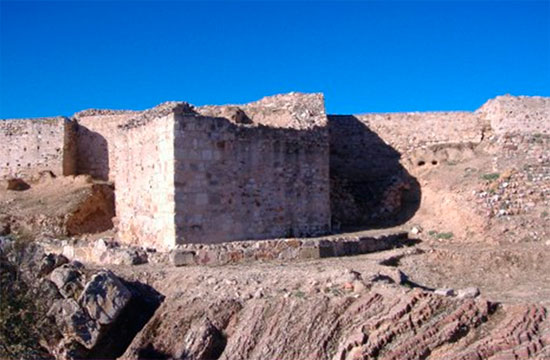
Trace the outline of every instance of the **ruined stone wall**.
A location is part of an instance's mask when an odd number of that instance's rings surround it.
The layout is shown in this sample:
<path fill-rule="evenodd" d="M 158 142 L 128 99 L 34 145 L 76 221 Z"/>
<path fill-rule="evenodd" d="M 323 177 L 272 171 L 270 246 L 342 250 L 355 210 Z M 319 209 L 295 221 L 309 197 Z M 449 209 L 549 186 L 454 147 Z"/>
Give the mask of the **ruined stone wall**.
<path fill-rule="evenodd" d="M 117 170 L 114 175 L 116 194 L 116 209 L 119 238 L 122 242 L 157 248 L 168 248 L 174 245 L 175 240 L 174 219 L 174 140 L 174 128 L 173 113 L 162 116 L 150 118 L 138 117 L 119 127 L 114 152 L 114 160 L 117 165 Z"/>
<path fill-rule="evenodd" d="M 206 106 L 176 116 L 175 139 L 175 150 L 176 222 L 178 243 L 211 243 L 227 241 L 318 235 L 330 231 L 329 174 L 329 154 L 327 122 L 322 94 L 306 94 L 293 93 L 265 98 L 250 104 L 235 106 Z"/>
<path fill-rule="evenodd" d="M 317 128 L 309 130 L 277 129 L 262 126 L 242 127 L 220 117 L 186 116 L 176 117 L 175 153 L 176 163 L 175 183 L 176 187 L 176 218 L 178 243 L 210 243 L 235 240 L 244 240 L 315 235 L 325 233 L 330 229 L 329 181 L 328 156 L 328 140 L 326 128 Z"/>
<path fill-rule="evenodd" d="M 417 180 L 409 173 L 419 166 L 436 166 L 444 161 L 456 160 L 460 156 L 471 156 L 473 146 L 482 140 L 486 125 L 474 113 L 462 112 L 429 112 L 427 113 L 401 113 L 350 115 L 341 116 L 329 114 L 330 143 L 331 205 L 333 217 L 337 223 L 350 226 L 379 225 L 391 226 L 399 224 L 408 219 L 419 206 L 421 190 Z"/>
<path fill-rule="evenodd" d="M 482 139 L 484 124 L 475 113 L 469 112 L 412 112 L 408 113 L 363 114 L 355 116 L 361 123 L 379 136 L 389 145 L 402 154 L 417 148 L 431 146 L 439 144 L 462 143 L 470 142 L 479 143 Z"/>
<path fill-rule="evenodd" d="M 506 95 L 504 96 L 499 96 L 486 102 L 477 112 L 479 116 L 489 122 L 493 130 L 497 135 L 510 134 L 550 134 L 550 97 L 528 96 L 514 96 Z"/>
<path fill-rule="evenodd" d="M 0 120 L 0 178 L 4 178 L 16 176 L 21 177 L 31 176 L 45 170 L 51 171 L 56 175 L 69 175 L 75 173 L 76 159 L 76 144 L 74 122 L 62 117 L 31 119 Z"/>
<path fill-rule="evenodd" d="M 75 114 L 74 117 L 78 123 L 77 132 L 77 174 L 88 174 L 98 179 L 114 181 L 116 169 L 115 157 L 114 153 L 115 149 L 115 145 L 119 138 L 118 126 L 127 122 L 130 118 L 139 114 L 138 112 L 126 111 L 88 110 Z"/>

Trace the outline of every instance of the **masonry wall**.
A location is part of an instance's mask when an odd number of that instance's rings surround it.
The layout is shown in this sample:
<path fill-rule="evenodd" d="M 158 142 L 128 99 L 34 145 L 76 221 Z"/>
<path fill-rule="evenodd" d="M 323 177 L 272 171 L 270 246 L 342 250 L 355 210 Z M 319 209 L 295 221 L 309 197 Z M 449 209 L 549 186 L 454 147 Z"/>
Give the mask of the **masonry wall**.
<path fill-rule="evenodd" d="M 453 143 L 468 142 L 479 143 L 482 138 L 482 133 L 485 125 L 474 112 L 410 112 L 405 113 L 365 114 L 355 116 L 359 121 L 399 152 L 404 153 L 419 147 Z"/>
<path fill-rule="evenodd" d="M 160 117 L 146 119 L 142 122 L 131 122 L 119 128 L 114 151 L 114 160 L 117 165 L 117 170 L 114 175 L 116 191 L 116 209 L 119 239 L 123 242 L 162 249 L 168 248 L 174 245 L 175 238 L 174 217 L 174 136 L 173 114 Z"/>
<path fill-rule="evenodd" d="M 499 96 L 486 102 L 477 112 L 479 116 L 489 122 L 493 130 L 497 135 L 510 134 L 550 134 L 550 97 L 528 96 L 514 96 L 506 95 L 504 96 Z"/>
<path fill-rule="evenodd" d="M 118 126 L 127 122 L 132 116 L 136 116 L 137 112 L 111 112 L 103 110 L 88 110 L 74 115 L 78 123 L 77 132 L 77 154 L 78 158 L 77 169 L 77 174 L 88 174 L 98 179 L 107 180 L 115 180 L 116 165 L 114 152 L 115 150 L 115 145 L 119 140 Z"/>
<path fill-rule="evenodd" d="M 273 128 L 261 125 L 257 126 L 238 125 L 224 118 L 185 114 L 176 116 L 175 133 L 175 167 L 176 231 L 178 243 L 210 243 L 228 241 L 316 235 L 328 232 L 330 228 L 330 210 L 329 193 L 328 134 L 326 126 L 299 130 L 287 128 Z"/>
<path fill-rule="evenodd" d="M 331 196 L 332 215 L 335 222 L 344 226 L 392 226 L 400 224 L 412 216 L 420 204 L 421 188 L 412 174 L 418 166 L 430 167 L 449 160 L 454 161 L 473 152 L 468 143 L 475 144 L 481 142 L 486 125 L 476 114 L 467 112 L 432 112 L 430 113 L 399 113 L 352 115 L 329 115 L 330 143 L 330 169 L 332 185 Z"/>
<path fill-rule="evenodd" d="M 356 181 L 366 180 L 375 180 L 391 176 L 402 161 L 407 166 L 406 159 L 418 157 L 430 147 L 445 146 L 456 144 L 469 143 L 478 144 L 482 139 L 485 125 L 475 113 L 465 112 L 428 112 L 426 113 L 397 113 L 353 115 L 328 115 L 329 120 L 331 155 L 331 171 Z M 430 161 L 434 159 L 426 157 Z"/>
<path fill-rule="evenodd" d="M 56 176 L 74 174 L 76 163 L 76 147 L 74 127 L 74 123 L 65 118 L 58 117 L 54 118 L 32 119 L 0 120 L 0 178 L 4 178 L 16 176 L 24 177 L 31 176 L 45 170 L 52 171 Z"/>

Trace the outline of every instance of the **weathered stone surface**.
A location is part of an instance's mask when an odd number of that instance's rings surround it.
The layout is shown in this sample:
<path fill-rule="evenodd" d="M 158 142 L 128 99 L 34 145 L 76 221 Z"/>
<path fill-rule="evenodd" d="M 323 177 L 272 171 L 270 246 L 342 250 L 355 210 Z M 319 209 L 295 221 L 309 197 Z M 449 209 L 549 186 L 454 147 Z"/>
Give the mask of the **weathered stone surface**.
<path fill-rule="evenodd" d="M 74 140 L 74 123 L 65 118 L 59 117 L 55 118 L 29 119 L 13 119 L 0 121 L 0 158 L 2 162 L 0 169 L 0 179 L 14 178 L 21 178 L 26 179 L 42 171 L 48 170 L 58 175 L 67 175 L 74 174 L 75 153 Z M 14 186 L 19 187 L 16 182 L 14 182 Z"/>
<path fill-rule="evenodd" d="M 53 270 L 50 275 L 50 279 L 57 287 L 62 295 L 66 298 L 74 298 L 79 294 L 83 287 L 83 275 L 80 271 L 75 268 L 73 264 L 65 264 Z"/>
<path fill-rule="evenodd" d="M 134 340 L 123 357 L 127 359 L 142 359 L 148 354 L 162 354 L 165 358 L 202 359 L 207 349 L 216 348 L 213 344 L 218 338 L 217 332 L 229 333 L 219 358 L 224 360 L 239 359 L 345 359 L 421 360 L 428 357 L 436 359 L 518 359 L 539 358 L 548 351 L 550 324 L 546 310 L 540 306 L 499 306 L 482 299 L 459 299 L 435 295 L 431 292 L 382 285 L 343 297 L 339 291 L 331 295 L 309 295 L 305 298 L 280 296 L 265 298 L 253 298 L 237 307 L 213 301 L 205 303 L 205 299 L 195 300 L 178 297 L 165 302 L 157 311 L 153 319 Z"/>
<path fill-rule="evenodd" d="M 223 334 L 206 318 L 202 318 L 191 326 L 184 339 L 180 349 L 177 349 L 175 353 L 175 358 L 180 359 L 209 360 L 218 358 L 225 346 L 226 341 Z"/>
<path fill-rule="evenodd" d="M 68 263 L 69 261 L 64 255 L 51 253 L 43 257 L 39 265 L 39 276 L 49 275 L 53 270 L 61 266 Z M 57 281 L 62 282 L 62 279 L 57 278 Z M 56 276 L 60 278 L 61 273 Z"/>
<path fill-rule="evenodd" d="M 74 260 L 103 264 L 135 265 L 148 262 L 168 264 L 176 266 L 193 265 L 217 265 L 232 264 L 261 261 L 328 258 L 328 257 L 356 255 L 385 250 L 406 245 L 408 240 L 406 232 L 398 231 L 383 232 L 377 231 L 372 233 L 366 232 L 360 234 L 332 235 L 312 239 L 302 238 L 261 240 L 256 242 L 244 241 L 216 244 L 184 244 L 171 251 L 164 252 L 121 244 L 101 239 L 92 245 L 85 243 L 78 245 L 65 245 L 61 247 L 60 243 L 50 242 L 47 246 L 48 252 L 59 252 Z"/>
<path fill-rule="evenodd" d="M 479 290 L 477 287 L 470 287 L 462 289 L 461 289 L 457 291 L 457 297 L 460 299 L 474 298 L 480 295 L 480 291 Z"/>
<path fill-rule="evenodd" d="M 504 95 L 489 100 L 476 112 L 485 120 L 490 123 L 492 129 L 499 135 L 514 133 L 550 134 L 550 98 L 537 96 L 518 96 Z"/>
<path fill-rule="evenodd" d="M 120 177 L 116 177 L 119 236 L 122 241 L 168 250 L 181 243 L 218 243 L 228 241 L 261 239 L 294 236 L 311 236 L 327 233 L 330 229 L 328 158 L 328 130 L 322 94 L 292 93 L 270 97 L 245 105 L 189 107 L 177 112 L 177 106 L 164 106 L 138 116 L 119 128 L 123 136 L 115 153 L 115 160 Z M 140 149 L 141 157 L 131 156 L 132 149 Z M 292 207 L 292 211 L 284 210 L 298 200 L 302 205 Z M 133 170 L 137 167 L 142 170 L 138 174 Z"/>
<path fill-rule="evenodd" d="M 63 299 L 55 302 L 47 315 L 54 317 L 57 325 L 63 333 L 66 339 L 73 339 L 88 349 L 91 349 L 98 341 L 100 334 L 100 329 L 97 323 L 91 319 L 88 315 L 78 304 L 74 299 Z"/>
<path fill-rule="evenodd" d="M 134 248 L 128 249 L 118 249 L 111 254 L 111 263 L 119 265 L 137 265 L 147 263 L 147 256 L 146 252 L 140 249 Z"/>
<path fill-rule="evenodd" d="M 194 265 L 196 264 L 195 257 L 195 253 L 191 251 L 179 250 L 172 250 L 170 253 L 170 261 L 172 265 L 177 266 Z"/>
<path fill-rule="evenodd" d="M 93 276 L 84 289 L 78 301 L 81 306 L 88 312 L 90 318 L 102 325 L 107 325 L 113 323 L 130 300 L 132 294 L 113 273 L 109 271 L 102 271 Z"/>
<path fill-rule="evenodd" d="M 444 296 L 455 296 L 456 294 L 454 290 L 449 288 L 442 288 L 440 289 L 433 290 L 435 295 Z"/>

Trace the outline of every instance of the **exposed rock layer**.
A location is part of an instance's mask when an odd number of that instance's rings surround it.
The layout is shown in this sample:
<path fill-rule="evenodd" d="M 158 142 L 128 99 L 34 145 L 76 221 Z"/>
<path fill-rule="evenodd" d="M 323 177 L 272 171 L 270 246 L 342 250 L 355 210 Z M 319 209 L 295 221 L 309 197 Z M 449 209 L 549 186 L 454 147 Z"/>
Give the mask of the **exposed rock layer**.
<path fill-rule="evenodd" d="M 210 359 L 205 349 L 210 349 L 210 354 L 221 352 L 220 359 L 396 359 L 511 359 L 544 358 L 550 348 L 550 323 L 546 309 L 535 305 L 501 306 L 479 298 L 462 300 L 436 295 L 420 290 L 410 290 L 384 285 L 361 293 L 358 297 L 321 295 L 310 297 L 276 297 L 242 302 L 227 300 L 215 302 L 179 299 L 169 299 L 159 309 L 154 317 L 134 341 L 122 358 L 141 359 L 151 358 Z"/>

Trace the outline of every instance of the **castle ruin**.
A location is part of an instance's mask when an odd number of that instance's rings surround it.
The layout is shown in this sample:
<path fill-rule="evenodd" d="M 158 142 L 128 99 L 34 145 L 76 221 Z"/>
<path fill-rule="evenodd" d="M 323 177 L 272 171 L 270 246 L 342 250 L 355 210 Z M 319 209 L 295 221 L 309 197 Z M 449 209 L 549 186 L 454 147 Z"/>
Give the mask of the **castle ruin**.
<path fill-rule="evenodd" d="M 63 117 L 27 120 L 0 120 L 0 179 L 24 177 L 46 170 L 63 176 L 86 174 L 100 180 L 112 181 L 115 185 L 117 234 L 121 242 L 167 250 L 179 244 L 197 243 L 206 244 L 238 240 L 251 240 L 288 237 L 306 237 L 329 233 L 334 224 L 368 222 L 394 210 L 387 199 L 397 193 L 397 201 L 407 201 L 400 194 L 410 192 L 411 202 L 418 201 L 414 181 L 407 170 L 419 166 L 436 166 L 439 162 L 453 158 L 453 144 L 478 143 L 486 136 L 487 129 L 502 134 L 513 128 L 550 134 L 549 98 L 503 96 L 489 101 L 476 112 L 443 112 L 357 115 L 326 115 L 323 94 L 292 93 L 270 97 L 244 105 L 194 107 L 186 103 L 166 103 L 145 111 L 85 110 L 68 119 Z M 521 110 L 528 103 L 531 118 Z M 350 194 L 339 194 L 339 188 L 346 189 Z M 445 151 L 433 151 L 439 146 L 447 147 Z"/>

